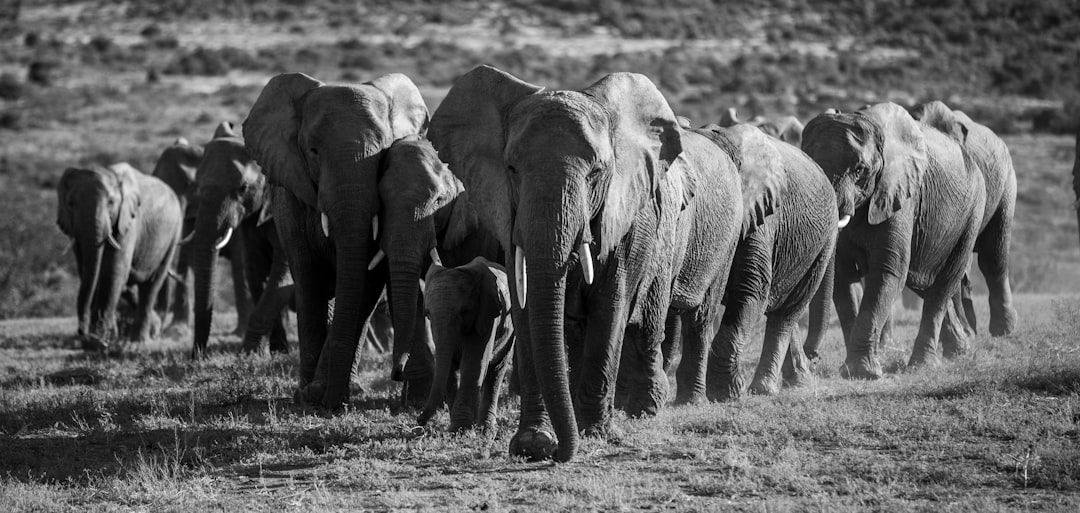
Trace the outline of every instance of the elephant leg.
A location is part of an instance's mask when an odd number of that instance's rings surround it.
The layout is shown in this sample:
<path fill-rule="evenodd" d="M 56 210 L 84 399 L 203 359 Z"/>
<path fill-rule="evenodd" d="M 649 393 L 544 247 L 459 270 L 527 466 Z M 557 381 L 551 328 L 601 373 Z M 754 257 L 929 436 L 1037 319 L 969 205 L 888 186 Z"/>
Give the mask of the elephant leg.
<path fill-rule="evenodd" d="M 295 303 L 295 285 L 286 285 L 273 290 L 265 291 L 259 302 L 249 318 L 248 327 L 245 333 L 242 349 L 246 353 L 253 353 L 258 352 L 263 337 L 270 335 L 275 328 L 275 323 L 280 323 L 282 318 L 286 313 L 290 305 Z"/>
<path fill-rule="evenodd" d="M 156 314 L 154 306 L 165 280 L 168 279 L 167 272 L 163 269 L 149 281 L 138 285 L 138 297 L 136 305 L 136 321 L 133 327 L 133 340 L 140 343 L 150 342 L 156 335 L 155 331 L 160 331 L 161 318 Z"/>
<path fill-rule="evenodd" d="M 490 436 L 496 432 L 496 426 L 498 402 L 503 383 L 511 367 L 510 355 L 513 350 L 512 346 L 505 346 L 499 350 L 495 351 L 482 388 L 482 397 L 479 411 L 481 416 L 477 421 L 483 428 L 485 433 Z"/>
<path fill-rule="evenodd" d="M 487 377 L 488 365 L 492 356 L 492 347 L 487 345 L 486 337 L 482 340 L 467 340 L 462 352 L 460 364 L 460 378 L 458 392 L 451 410 L 451 415 L 450 431 L 457 431 L 471 428 L 479 421 L 484 383 Z"/>
<path fill-rule="evenodd" d="M 328 263 L 317 257 L 301 228 L 301 220 L 306 214 L 299 202 L 292 194 L 282 192 L 276 196 L 278 201 L 275 207 L 275 216 L 291 222 L 275 222 L 280 241 L 290 241 L 285 247 L 295 286 L 295 298 L 299 344 L 299 362 L 297 400 L 316 404 L 321 402 L 322 390 L 311 390 L 310 394 L 304 391 L 315 378 L 317 367 L 328 333 L 328 311 L 331 294 L 326 285 L 333 282 Z"/>
<path fill-rule="evenodd" d="M 743 378 L 739 363 L 743 349 L 751 331 L 765 310 L 764 291 L 759 290 L 757 294 L 730 297 L 714 339 L 711 350 L 708 354 L 707 373 L 704 380 L 707 384 L 706 392 L 708 399 L 718 401 L 730 401 L 741 396 L 743 388 Z M 684 386 L 680 379 L 678 394 L 682 395 Z M 686 352 L 684 348 L 684 361 L 680 366 L 680 373 L 685 364 Z"/>
<path fill-rule="evenodd" d="M 172 320 L 170 325 L 182 329 L 191 325 L 192 311 L 192 306 L 190 298 L 191 288 L 191 266 L 193 246 L 189 244 L 178 246 L 176 264 L 176 273 L 179 279 L 173 288 L 172 313 Z M 188 234 L 193 230 L 192 221 L 185 221 L 183 233 Z"/>
<path fill-rule="evenodd" d="M 529 460 L 541 460 L 551 458 L 558 448 L 556 438 L 542 398 L 532 353 L 530 328 L 526 312 L 518 307 L 516 303 L 511 307 L 516 337 L 514 348 L 515 363 L 520 399 L 520 407 L 518 429 L 509 442 L 509 455 L 519 457 L 523 457 Z M 515 280 L 508 280 L 511 287 L 511 297 L 517 297 Z M 513 276 L 511 265 L 507 265 L 507 276 Z"/>
<path fill-rule="evenodd" d="M 637 322 L 627 326 L 624 337 L 621 362 L 630 364 L 632 372 L 622 372 L 620 364 L 620 373 L 629 387 L 626 413 L 632 417 L 656 415 L 668 400 L 669 390 L 668 378 L 664 366 L 663 345 L 667 327 L 667 321 L 671 295 L 671 280 L 665 277 L 661 277 L 653 281 L 646 291 L 644 301 L 640 301 L 640 315 L 633 315 Z"/>
<path fill-rule="evenodd" d="M 434 376 L 434 367 L 435 349 L 429 322 L 423 313 L 422 296 L 418 296 L 418 312 L 415 317 L 417 326 L 412 330 L 415 335 L 410 356 L 403 370 L 402 401 L 404 405 L 416 408 L 422 408 L 427 399 Z M 456 396 L 458 388 L 458 380 L 453 375 L 445 388 L 448 400 L 453 400 Z M 377 295 L 374 300 L 378 299 Z"/>
<path fill-rule="evenodd" d="M 622 349 L 622 343 L 627 322 L 626 279 L 623 269 L 610 269 L 608 273 L 613 273 L 611 281 L 602 285 L 602 289 L 594 291 L 590 298 L 589 313 L 583 352 L 580 383 L 574 394 L 579 430 L 587 436 L 595 436 L 603 438 L 617 438 L 617 434 L 612 431 L 611 420 L 611 411 L 613 407 L 615 386 Z"/>
<path fill-rule="evenodd" d="M 851 333 L 858 315 L 858 305 L 861 300 L 861 293 L 860 276 L 854 259 L 838 252 L 835 259 L 833 294 L 833 300 L 847 350 L 851 351 L 852 347 Z"/>
<path fill-rule="evenodd" d="M 989 331 L 991 335 L 997 337 L 1009 335 L 1015 330 L 1017 314 L 1014 308 L 1008 268 L 1009 247 L 1011 231 L 1012 208 L 998 210 L 977 241 L 978 266 L 986 281 L 989 295 L 990 313 Z"/>
<path fill-rule="evenodd" d="M 928 291 L 924 301 L 920 325 L 913 351 L 908 363 L 909 368 L 931 365 L 936 365 L 940 360 L 938 352 L 939 335 L 945 315 L 950 303 L 951 296 L 945 294 L 941 291 Z"/>
<path fill-rule="evenodd" d="M 762 353 L 753 379 L 749 388 L 750 393 L 762 395 L 774 395 L 779 391 L 781 383 L 781 368 L 786 355 L 792 354 L 791 347 L 799 316 L 788 313 L 775 313 L 768 316 Z M 799 348 L 800 360 L 806 361 Z M 803 368 L 808 369 L 804 362 Z"/>

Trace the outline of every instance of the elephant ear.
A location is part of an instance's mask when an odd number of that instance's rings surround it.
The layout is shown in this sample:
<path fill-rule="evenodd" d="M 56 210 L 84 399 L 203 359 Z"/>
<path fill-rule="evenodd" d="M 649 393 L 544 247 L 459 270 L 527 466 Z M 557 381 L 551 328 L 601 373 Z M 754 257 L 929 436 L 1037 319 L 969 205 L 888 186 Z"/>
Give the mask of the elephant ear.
<path fill-rule="evenodd" d="M 394 141 L 410 135 L 426 136 L 429 122 L 428 109 L 417 87 L 406 75 L 398 73 L 392 73 L 373 80 L 368 83 L 386 94 L 389 99 L 389 117 Z"/>
<path fill-rule="evenodd" d="M 968 133 L 968 129 L 948 106 L 940 101 L 933 101 L 916 107 L 911 114 L 913 118 L 946 134 L 960 144 L 964 146 Z"/>
<path fill-rule="evenodd" d="M 213 135 L 213 139 L 216 139 L 230 137 L 238 137 L 241 135 L 236 132 L 233 122 L 227 121 L 222 121 L 217 127 Z"/>
<path fill-rule="evenodd" d="M 243 123 L 244 142 L 248 151 L 260 164 L 270 183 L 287 189 L 301 201 L 314 209 L 317 205 L 316 189 L 306 169 L 306 161 L 298 145 L 298 136 L 301 123 L 300 110 L 302 98 L 310 91 L 324 84 L 300 72 L 275 75 L 265 86 Z"/>
<path fill-rule="evenodd" d="M 116 177 L 120 192 L 120 204 L 119 213 L 115 223 L 115 230 L 121 239 L 132 229 L 141 201 L 136 175 L 141 173 L 127 163 L 117 163 L 108 167 Z"/>
<path fill-rule="evenodd" d="M 767 217 L 776 212 L 780 205 L 786 186 L 786 175 L 782 160 L 776 145 L 778 141 L 768 136 L 760 129 L 747 124 L 739 124 L 729 130 L 737 146 L 740 178 L 744 211 L 742 225 L 742 233 L 747 234 L 756 227 L 765 223 Z"/>
<path fill-rule="evenodd" d="M 630 229 L 639 211 L 653 198 L 668 169 L 682 155 L 682 131 L 674 114 L 667 101 L 652 81 L 643 75 L 634 73 L 612 73 L 585 89 L 581 92 L 594 98 L 607 109 L 611 120 L 611 133 L 614 161 L 610 165 L 610 181 L 600 214 L 598 258 L 604 259 Z"/>
<path fill-rule="evenodd" d="M 441 160 L 449 165 L 450 170 L 463 184 L 474 211 L 478 214 L 481 225 L 495 235 L 504 249 L 509 249 L 512 218 L 510 200 L 510 188 L 504 160 L 505 138 L 504 114 L 516 103 L 527 96 L 540 92 L 544 88 L 524 82 L 509 74 L 490 66 L 479 66 L 457 79 L 432 117 L 429 137 Z"/>
<path fill-rule="evenodd" d="M 925 138 L 916 121 L 901 107 L 894 103 L 882 103 L 870 107 L 860 112 L 874 121 L 881 131 L 881 170 L 877 185 L 871 196 L 867 221 L 873 226 L 885 221 L 902 208 L 908 199 L 912 197 L 920 186 L 928 162 Z"/>
<path fill-rule="evenodd" d="M 263 186 L 263 196 L 257 220 L 257 226 L 261 226 L 272 219 L 273 215 L 273 199 L 276 187 L 268 183 Z"/>
<path fill-rule="evenodd" d="M 509 287 L 504 268 L 481 257 L 477 257 L 470 264 L 479 266 L 479 285 L 480 297 L 478 302 L 479 306 L 475 326 L 477 333 L 483 333 L 492 326 L 492 320 L 506 315 L 510 310 L 511 306 L 509 294 Z"/>
<path fill-rule="evenodd" d="M 78 168 L 66 168 L 57 185 L 58 208 L 57 209 L 57 224 L 62 233 L 72 238 L 75 234 L 73 224 L 73 212 L 69 211 L 68 204 L 70 181 L 74 179 L 75 175 L 81 172 Z"/>

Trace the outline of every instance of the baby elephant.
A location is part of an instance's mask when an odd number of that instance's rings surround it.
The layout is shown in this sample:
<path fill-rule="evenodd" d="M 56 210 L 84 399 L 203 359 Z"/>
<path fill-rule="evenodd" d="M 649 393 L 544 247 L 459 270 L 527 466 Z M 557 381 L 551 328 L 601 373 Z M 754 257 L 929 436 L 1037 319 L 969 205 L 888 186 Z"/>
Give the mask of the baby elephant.
<path fill-rule="evenodd" d="M 510 366 L 510 355 L 513 349 L 513 326 L 510 314 L 509 289 L 504 268 L 479 256 L 467 264 L 449 269 L 433 263 L 427 274 L 424 290 L 426 313 L 430 321 L 435 347 L 435 377 L 425 406 L 417 421 L 421 426 L 432 418 L 443 401 L 451 373 L 460 369 L 460 383 L 451 410 L 450 431 L 457 431 L 480 425 L 489 433 L 494 432 L 496 408 L 502 381 Z"/>

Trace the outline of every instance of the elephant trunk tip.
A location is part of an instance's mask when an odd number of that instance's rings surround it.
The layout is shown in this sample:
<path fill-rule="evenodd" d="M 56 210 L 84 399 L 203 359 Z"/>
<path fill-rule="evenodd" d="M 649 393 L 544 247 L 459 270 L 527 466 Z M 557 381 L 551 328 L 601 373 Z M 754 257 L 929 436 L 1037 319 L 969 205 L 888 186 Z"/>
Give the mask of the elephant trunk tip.
<path fill-rule="evenodd" d="M 405 380 L 404 375 L 404 370 L 410 356 L 410 353 L 403 353 L 395 358 L 391 373 L 391 381 L 402 382 Z"/>

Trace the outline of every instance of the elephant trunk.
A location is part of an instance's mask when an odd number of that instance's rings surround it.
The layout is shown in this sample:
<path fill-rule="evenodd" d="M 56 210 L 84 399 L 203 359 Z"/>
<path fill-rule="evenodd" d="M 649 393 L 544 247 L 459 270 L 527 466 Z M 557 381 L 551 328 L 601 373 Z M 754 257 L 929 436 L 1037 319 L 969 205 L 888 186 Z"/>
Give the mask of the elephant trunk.
<path fill-rule="evenodd" d="M 417 420 L 418 424 L 423 425 L 433 417 L 440 407 L 446 395 L 446 385 L 450 377 L 456 347 L 452 342 L 459 341 L 460 335 L 453 337 L 440 336 L 441 343 L 436 345 L 434 376 L 428 397 L 422 412 Z M 440 334 L 448 334 L 458 330 L 453 327 L 445 329 L 440 326 L 433 326 L 433 332 Z"/>
<path fill-rule="evenodd" d="M 413 241 L 393 241 L 390 254 L 395 256 L 389 260 L 390 274 L 390 293 L 394 333 L 393 342 L 393 356 L 391 378 L 395 381 L 405 380 L 404 369 L 412 351 L 412 346 L 417 336 L 417 322 L 423 322 L 418 282 L 421 276 L 422 261 L 413 254 L 417 252 Z"/>
<path fill-rule="evenodd" d="M 219 253 L 219 242 L 221 225 L 225 215 L 226 206 L 223 198 L 202 200 L 194 225 L 195 236 L 191 248 L 194 271 L 194 316 L 195 320 L 192 358 L 205 357 L 212 320 L 215 294 L 214 287 L 216 280 L 216 266 Z"/>
<path fill-rule="evenodd" d="M 101 273 L 101 267 L 104 253 L 105 233 L 109 228 L 109 223 L 99 222 L 95 216 L 86 216 L 80 229 L 76 230 L 76 242 L 80 281 L 77 299 L 77 312 L 79 323 L 78 333 L 82 336 L 91 335 L 94 328 L 91 324 L 91 311 L 97 291 Z"/>
<path fill-rule="evenodd" d="M 523 198 L 518 220 L 530 220 L 527 228 L 522 226 L 521 232 L 525 239 L 525 248 L 515 248 L 515 279 L 524 284 L 533 361 L 544 402 L 550 415 L 559 444 L 556 460 L 569 461 L 576 451 L 579 434 L 571 398 L 564 326 L 567 274 L 569 267 L 569 255 L 586 219 L 573 214 L 585 211 L 585 199 L 579 188 L 564 184 L 554 187 L 547 183 L 529 188 L 535 191 L 535 196 Z"/>
<path fill-rule="evenodd" d="M 367 273 L 369 230 L 364 226 L 345 227 L 341 232 L 348 234 L 342 237 L 335 236 L 337 267 L 335 286 L 335 306 L 329 341 L 320 356 L 320 366 L 326 368 L 326 382 L 322 400 L 324 406 L 331 409 L 339 407 L 347 398 L 348 386 L 362 329 L 374 306 L 374 295 L 367 294 Z M 360 215 L 358 203 L 354 208 L 348 208 L 345 217 L 354 219 Z M 333 223 L 335 228 L 343 224 Z"/>

